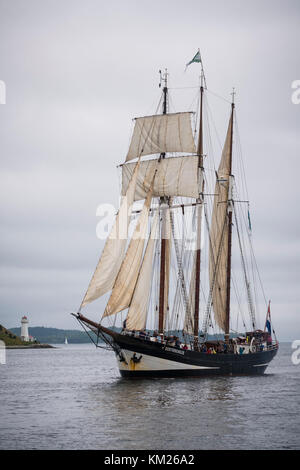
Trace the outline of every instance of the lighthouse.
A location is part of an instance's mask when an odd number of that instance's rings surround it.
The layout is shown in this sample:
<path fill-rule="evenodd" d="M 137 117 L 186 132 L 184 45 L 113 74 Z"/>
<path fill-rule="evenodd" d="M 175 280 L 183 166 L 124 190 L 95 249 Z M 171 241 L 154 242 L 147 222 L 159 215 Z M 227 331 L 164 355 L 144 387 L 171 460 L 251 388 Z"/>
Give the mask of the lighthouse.
<path fill-rule="evenodd" d="M 21 320 L 21 339 L 28 342 L 29 341 L 29 337 L 28 326 L 29 322 L 26 316 L 23 316 Z"/>

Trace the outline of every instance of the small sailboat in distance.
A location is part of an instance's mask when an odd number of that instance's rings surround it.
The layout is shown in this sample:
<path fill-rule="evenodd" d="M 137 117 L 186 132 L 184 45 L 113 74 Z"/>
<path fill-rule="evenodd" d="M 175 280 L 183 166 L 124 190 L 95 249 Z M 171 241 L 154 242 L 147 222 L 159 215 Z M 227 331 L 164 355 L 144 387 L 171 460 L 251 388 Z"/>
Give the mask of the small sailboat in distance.
<path fill-rule="evenodd" d="M 278 343 L 272 323 L 269 304 L 264 330 L 258 327 L 258 314 L 268 302 L 260 302 L 256 284 L 260 276 L 252 272 L 257 269 L 249 226 L 250 220 L 248 201 L 243 199 L 238 181 L 238 171 L 234 170 L 234 158 L 239 152 L 234 153 L 234 139 L 236 112 L 233 92 L 226 137 L 218 167 L 214 168 L 210 158 L 211 148 L 208 131 L 204 150 L 204 109 L 207 89 L 200 53 L 201 84 L 194 131 L 192 125 L 193 112 L 187 111 L 169 113 L 168 73 L 161 74 L 162 94 L 158 114 L 136 118 L 132 138 L 125 161 L 121 166 L 122 176 L 122 201 L 113 226 L 78 312 L 73 314 L 85 330 L 90 329 L 96 334 L 98 347 L 104 344 L 114 351 L 121 375 L 125 377 L 166 377 L 243 374 L 263 374 L 269 363 L 277 353 Z M 110 295 L 100 322 L 82 314 L 82 308 L 110 291 Z M 137 220 L 132 236 L 128 238 L 128 227 L 134 216 Z M 134 201 L 143 201 L 142 209 L 135 210 Z"/>
<path fill-rule="evenodd" d="M 64 344 L 67 345 L 68 344 L 68 340 L 66 336 L 65 339 L 65 340 Z"/>

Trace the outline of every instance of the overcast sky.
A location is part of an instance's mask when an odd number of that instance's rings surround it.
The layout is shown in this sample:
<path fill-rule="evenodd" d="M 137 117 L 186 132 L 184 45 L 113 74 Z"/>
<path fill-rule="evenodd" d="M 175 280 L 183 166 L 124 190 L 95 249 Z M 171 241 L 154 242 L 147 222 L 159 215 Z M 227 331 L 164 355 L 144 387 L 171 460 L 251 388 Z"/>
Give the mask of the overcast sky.
<path fill-rule="evenodd" d="M 8 327 L 19 326 L 22 314 L 28 314 L 31 326 L 78 328 L 77 322 L 68 314 L 78 308 L 103 245 L 96 237 L 96 208 L 103 202 L 117 205 L 119 185 L 117 165 L 124 160 L 128 147 L 133 117 L 153 112 L 159 98 L 158 69 L 167 67 L 170 73 L 170 87 L 197 86 L 199 70 L 195 64 L 184 74 L 184 66 L 201 47 L 209 89 L 229 99 L 232 86 L 236 88 L 237 114 L 246 170 L 249 175 L 248 185 L 256 256 L 268 298 L 272 298 L 272 313 L 279 338 L 283 340 L 300 339 L 300 261 L 299 202 L 300 147 L 299 140 L 300 106 L 292 102 L 292 82 L 300 79 L 300 0 L 205 1 L 199 0 L 109 0 L 0 0 L 0 79 L 6 83 L 6 104 L 0 104 L 1 192 L 1 300 L 0 323 Z M 228 108 L 218 108 L 216 122 L 224 140 Z M 173 102 L 180 107 L 183 102 L 182 94 L 174 92 Z"/>

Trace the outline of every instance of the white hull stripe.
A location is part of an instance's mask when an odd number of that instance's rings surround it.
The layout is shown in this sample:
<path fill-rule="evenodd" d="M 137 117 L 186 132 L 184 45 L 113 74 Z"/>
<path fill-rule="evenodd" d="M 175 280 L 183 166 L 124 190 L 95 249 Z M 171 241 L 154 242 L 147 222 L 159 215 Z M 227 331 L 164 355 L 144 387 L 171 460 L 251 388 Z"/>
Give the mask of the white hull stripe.
<path fill-rule="evenodd" d="M 265 364 L 261 364 L 253 365 L 253 367 L 259 367 L 266 366 L 269 364 L 267 363 L 263 363 Z"/>
<path fill-rule="evenodd" d="M 134 352 L 123 349 L 121 351 L 123 356 L 126 361 L 120 361 L 118 355 L 117 357 L 118 365 L 120 370 L 135 371 L 154 371 L 177 370 L 185 370 L 216 369 L 220 369 L 220 367 L 198 366 L 187 364 L 181 363 L 144 354 L 136 353 L 137 360 L 142 356 L 139 362 L 135 363 L 132 359 Z"/>

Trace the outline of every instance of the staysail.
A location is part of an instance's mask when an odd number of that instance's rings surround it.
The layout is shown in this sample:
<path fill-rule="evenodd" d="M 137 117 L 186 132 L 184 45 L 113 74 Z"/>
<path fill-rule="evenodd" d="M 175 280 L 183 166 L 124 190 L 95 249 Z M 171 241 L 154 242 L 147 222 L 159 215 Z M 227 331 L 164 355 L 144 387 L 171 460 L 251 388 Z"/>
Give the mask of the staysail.
<path fill-rule="evenodd" d="M 180 157 L 173 157 L 162 159 L 157 167 L 157 159 L 148 160 L 141 162 L 137 178 L 134 200 L 140 200 L 145 198 L 149 190 L 154 173 L 157 168 L 157 173 L 155 179 L 153 191 L 153 197 L 170 197 L 177 196 L 197 198 L 199 193 L 198 158 L 198 156 L 184 156 Z M 132 177 L 135 167 L 134 163 L 122 164 L 122 194 L 125 195 L 130 181 Z"/>
<path fill-rule="evenodd" d="M 195 153 L 196 151 L 191 124 L 191 112 L 174 113 L 157 115 L 136 118 L 135 125 L 129 150 L 126 159 L 128 161 L 140 156 L 170 152 Z"/>
<path fill-rule="evenodd" d="M 147 238 L 148 220 L 150 205 L 151 205 L 153 184 L 149 191 L 135 229 L 114 284 L 112 292 L 103 315 L 103 318 L 117 313 L 129 307 L 135 287 L 139 272 L 144 249 L 145 239 Z"/>
<path fill-rule="evenodd" d="M 209 270 L 210 284 L 212 291 L 212 302 L 214 313 L 214 317 L 218 325 L 222 330 L 226 331 L 226 313 L 228 278 L 228 237 L 229 233 L 228 226 L 228 214 L 231 209 L 230 203 L 228 203 L 230 198 L 231 172 L 232 133 L 233 117 L 233 112 L 232 112 L 220 163 L 217 174 L 217 178 L 215 186 L 215 192 L 210 235 L 210 247 Z"/>
<path fill-rule="evenodd" d="M 117 275 L 124 257 L 127 243 L 128 227 L 132 209 L 132 205 L 134 201 L 135 188 L 140 164 L 139 160 L 133 171 L 132 176 L 127 189 L 109 236 L 106 241 L 104 248 L 83 300 L 80 308 L 93 301 L 112 289 Z"/>
<path fill-rule="evenodd" d="M 157 210 L 152 224 L 151 233 L 147 245 L 136 285 L 130 306 L 126 320 L 126 327 L 130 330 L 139 330 L 145 328 L 146 326 L 147 313 L 151 288 L 153 255 L 156 242 L 157 242 L 158 230 L 159 213 Z"/>

